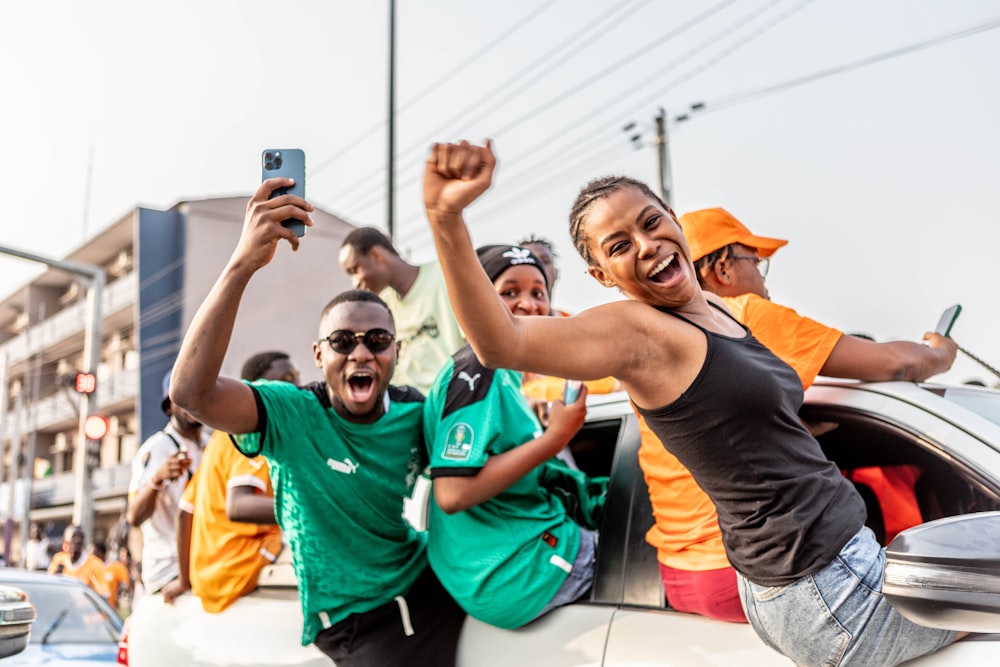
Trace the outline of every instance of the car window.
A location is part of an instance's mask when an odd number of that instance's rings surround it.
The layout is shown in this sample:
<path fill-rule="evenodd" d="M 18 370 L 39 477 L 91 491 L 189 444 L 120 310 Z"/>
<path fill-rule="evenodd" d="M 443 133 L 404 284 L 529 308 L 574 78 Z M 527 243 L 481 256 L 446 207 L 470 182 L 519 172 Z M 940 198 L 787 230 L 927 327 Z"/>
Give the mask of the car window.
<path fill-rule="evenodd" d="M 902 426 L 873 415 L 841 406 L 807 406 L 800 415 L 811 424 L 823 424 L 827 430 L 818 439 L 826 455 L 840 467 L 846 477 L 853 481 L 868 509 L 868 524 L 884 544 L 901 530 L 925 521 L 972 512 L 1000 509 L 1000 491 L 991 480 L 985 480 L 953 457 L 943 445 L 932 443 Z"/>
<path fill-rule="evenodd" d="M 1000 392 L 992 390 L 977 389 L 969 387 L 947 387 L 940 394 L 946 399 L 963 407 L 996 424 L 1000 425 Z"/>
<path fill-rule="evenodd" d="M 17 585 L 27 593 L 30 601 L 36 608 L 37 618 L 32 627 L 31 644 L 102 643 L 117 643 L 117 628 L 106 612 L 85 588 L 31 582 Z"/>

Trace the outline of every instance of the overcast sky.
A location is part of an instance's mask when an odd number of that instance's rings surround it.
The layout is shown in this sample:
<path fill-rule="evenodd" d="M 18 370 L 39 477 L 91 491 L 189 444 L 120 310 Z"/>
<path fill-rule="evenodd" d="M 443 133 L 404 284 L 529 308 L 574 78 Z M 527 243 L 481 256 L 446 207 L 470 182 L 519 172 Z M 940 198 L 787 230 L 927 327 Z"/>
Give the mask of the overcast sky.
<path fill-rule="evenodd" d="M 1000 367 L 1000 318 L 996 294 L 1000 219 L 995 202 L 1000 161 L 1000 4 L 983 0 L 705 0 L 504 0 L 399 0 L 397 11 L 396 244 L 415 262 L 434 256 L 417 186 L 430 142 L 493 137 L 501 165 L 493 188 L 468 215 L 476 243 L 511 242 L 533 231 L 553 239 L 560 252 L 563 277 L 555 293 L 555 304 L 573 312 L 618 296 L 589 279 L 568 238 L 566 213 L 580 186 L 593 177 L 618 172 L 658 182 L 652 119 L 666 108 L 676 211 L 723 205 L 758 234 L 791 239 L 773 258 L 768 284 L 773 299 L 840 329 L 867 332 L 880 340 L 920 338 L 952 302 L 965 306 L 952 334 L 962 346 Z M 56 1 L 11 3 L 0 26 L 2 177 L 5 220 L 0 229 L 0 244 L 59 258 L 136 206 L 168 207 L 180 200 L 250 193 L 260 180 L 259 152 L 266 147 L 301 147 L 307 152 L 308 199 L 355 224 L 386 226 L 388 0 L 95 2 Z M 0 295 L 8 295 L 40 270 L 21 260 L 0 256 Z M 993 378 L 963 356 L 946 379 Z M 706 104 L 683 123 L 672 120 L 698 101 Z M 641 133 L 638 149 L 628 138 Z"/>

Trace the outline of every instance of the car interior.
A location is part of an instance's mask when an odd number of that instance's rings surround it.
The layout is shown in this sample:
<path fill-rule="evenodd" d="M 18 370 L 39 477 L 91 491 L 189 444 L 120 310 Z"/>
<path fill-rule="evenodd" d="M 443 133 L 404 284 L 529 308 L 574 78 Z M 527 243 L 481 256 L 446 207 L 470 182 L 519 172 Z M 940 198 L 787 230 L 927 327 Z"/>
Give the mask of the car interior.
<path fill-rule="evenodd" d="M 579 467 L 591 476 L 611 475 L 606 506 L 614 509 L 606 514 L 601 527 L 595 581 L 590 603 L 659 608 L 668 607 L 660 579 L 655 550 L 645 542 L 645 534 L 653 522 L 647 489 L 638 462 L 639 431 L 635 415 L 628 414 L 611 419 L 587 423 L 569 446 Z M 923 521 L 972 512 L 1000 510 L 1000 491 L 992 482 L 965 466 L 933 443 L 875 416 L 839 407 L 806 405 L 801 415 L 806 422 L 825 423 L 828 429 L 818 439 L 824 451 L 850 478 L 852 471 L 864 468 L 886 468 L 901 467 L 915 473 L 912 496 Z M 855 482 L 868 510 L 868 524 L 884 544 L 887 522 L 886 511 L 874 490 Z"/>

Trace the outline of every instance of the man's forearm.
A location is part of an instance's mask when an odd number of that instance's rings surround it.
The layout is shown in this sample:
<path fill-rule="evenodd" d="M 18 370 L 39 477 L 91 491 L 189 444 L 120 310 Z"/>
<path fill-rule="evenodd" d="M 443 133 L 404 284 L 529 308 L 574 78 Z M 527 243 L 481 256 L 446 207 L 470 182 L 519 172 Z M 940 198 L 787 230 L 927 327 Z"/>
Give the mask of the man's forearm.
<path fill-rule="evenodd" d="M 231 339 L 240 302 L 254 271 L 231 261 L 219 277 L 209 294 L 196 313 L 183 339 L 173 371 L 170 394 L 172 400 L 195 414 L 199 414 L 204 405 L 209 402 Z"/>

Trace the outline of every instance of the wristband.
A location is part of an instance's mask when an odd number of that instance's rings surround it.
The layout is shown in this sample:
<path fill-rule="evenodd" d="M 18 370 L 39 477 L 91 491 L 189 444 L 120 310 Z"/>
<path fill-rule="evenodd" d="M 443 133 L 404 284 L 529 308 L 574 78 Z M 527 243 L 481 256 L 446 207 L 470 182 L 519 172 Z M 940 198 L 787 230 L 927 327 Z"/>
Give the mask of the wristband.
<path fill-rule="evenodd" d="M 165 483 L 161 482 L 157 484 L 150 480 L 147 484 L 147 486 L 157 492 L 164 490 L 164 484 Z"/>

